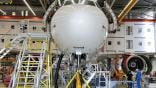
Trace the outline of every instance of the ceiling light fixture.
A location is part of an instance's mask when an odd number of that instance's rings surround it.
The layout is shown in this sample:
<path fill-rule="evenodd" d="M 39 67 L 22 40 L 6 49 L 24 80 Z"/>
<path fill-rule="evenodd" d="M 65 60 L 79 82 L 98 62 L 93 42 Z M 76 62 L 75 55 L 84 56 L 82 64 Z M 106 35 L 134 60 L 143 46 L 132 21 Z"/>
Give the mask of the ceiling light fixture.
<path fill-rule="evenodd" d="M 16 12 L 12 12 L 12 16 L 16 16 Z"/>
<path fill-rule="evenodd" d="M 36 14 L 30 6 L 26 0 L 23 0 L 23 1 L 28 8 L 32 13 L 35 17 L 36 15 Z"/>

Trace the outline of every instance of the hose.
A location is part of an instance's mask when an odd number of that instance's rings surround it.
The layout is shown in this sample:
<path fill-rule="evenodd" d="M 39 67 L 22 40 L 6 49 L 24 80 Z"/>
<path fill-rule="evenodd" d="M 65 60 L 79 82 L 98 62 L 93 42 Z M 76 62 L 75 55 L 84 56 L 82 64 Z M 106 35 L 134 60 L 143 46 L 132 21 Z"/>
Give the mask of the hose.
<path fill-rule="evenodd" d="M 62 59 L 64 55 L 62 53 L 60 56 L 59 54 L 59 59 L 57 65 L 54 78 L 54 88 L 58 88 L 58 83 L 59 71 Z"/>

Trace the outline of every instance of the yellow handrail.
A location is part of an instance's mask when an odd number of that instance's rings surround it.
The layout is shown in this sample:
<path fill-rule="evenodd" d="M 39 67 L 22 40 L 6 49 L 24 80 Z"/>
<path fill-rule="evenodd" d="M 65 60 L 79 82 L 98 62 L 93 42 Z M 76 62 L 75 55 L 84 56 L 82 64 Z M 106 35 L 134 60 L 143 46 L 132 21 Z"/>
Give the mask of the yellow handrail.
<path fill-rule="evenodd" d="M 87 88 L 92 88 L 88 85 L 90 84 L 86 81 L 88 80 L 85 80 L 82 76 L 82 78 L 87 86 Z"/>
<path fill-rule="evenodd" d="M 65 88 L 69 88 L 69 87 L 75 78 L 76 78 L 76 88 L 83 88 L 82 85 L 80 74 L 80 70 L 78 70 L 70 80 L 66 86 Z M 82 77 L 83 80 L 87 86 L 87 88 L 90 88 L 89 83 Z"/>
<path fill-rule="evenodd" d="M 82 85 L 81 80 L 80 73 L 77 73 L 76 78 L 76 88 L 82 88 Z"/>
<path fill-rule="evenodd" d="M 70 85 L 77 75 L 78 72 L 78 70 L 70 80 L 66 86 L 65 88 L 69 88 Z"/>

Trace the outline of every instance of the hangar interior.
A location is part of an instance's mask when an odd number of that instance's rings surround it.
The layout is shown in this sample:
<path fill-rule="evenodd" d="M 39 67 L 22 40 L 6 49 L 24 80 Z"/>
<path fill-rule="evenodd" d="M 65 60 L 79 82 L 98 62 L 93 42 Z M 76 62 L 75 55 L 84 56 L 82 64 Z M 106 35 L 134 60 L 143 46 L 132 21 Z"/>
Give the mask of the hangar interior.
<path fill-rule="evenodd" d="M 156 0 L 0 0 L 0 88 L 156 88 Z"/>

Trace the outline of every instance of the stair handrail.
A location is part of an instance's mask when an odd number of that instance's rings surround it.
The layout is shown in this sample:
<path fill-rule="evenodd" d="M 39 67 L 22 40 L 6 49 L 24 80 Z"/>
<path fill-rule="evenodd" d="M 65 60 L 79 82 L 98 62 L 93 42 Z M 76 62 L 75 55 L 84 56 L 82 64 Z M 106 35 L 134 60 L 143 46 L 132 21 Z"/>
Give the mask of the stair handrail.
<path fill-rule="evenodd" d="M 37 74 L 35 78 L 35 83 L 34 88 L 39 88 L 40 81 L 43 68 L 43 63 L 45 58 L 46 48 L 46 44 L 47 43 L 43 42 L 41 50 L 41 52 L 39 60 L 39 68 L 37 70 Z M 43 51 L 43 52 L 42 53 L 42 51 Z"/>
<path fill-rule="evenodd" d="M 13 75 L 9 84 L 9 87 L 7 88 L 15 88 L 15 84 L 17 80 L 18 73 L 20 69 L 21 65 L 20 67 L 24 54 L 25 54 L 26 46 L 25 48 L 27 41 L 25 40 L 22 45 L 22 48 L 17 58 L 17 62 L 14 68 L 14 70 Z"/>

